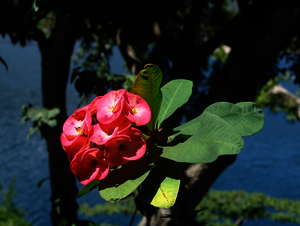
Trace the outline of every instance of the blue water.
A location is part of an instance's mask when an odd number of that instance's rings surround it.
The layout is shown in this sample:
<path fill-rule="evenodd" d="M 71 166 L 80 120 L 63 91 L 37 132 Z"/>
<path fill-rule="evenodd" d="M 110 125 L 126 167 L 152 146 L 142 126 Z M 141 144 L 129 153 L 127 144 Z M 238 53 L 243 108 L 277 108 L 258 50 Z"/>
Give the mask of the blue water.
<path fill-rule="evenodd" d="M 20 124 L 21 105 L 29 103 L 41 106 L 40 77 L 40 58 L 37 46 L 33 43 L 26 47 L 12 46 L 6 39 L 0 39 L 0 56 L 5 59 L 9 67 L 9 72 L 0 64 L 0 129 L 1 146 L 0 151 L 0 183 L 6 186 L 14 179 L 16 180 L 16 192 L 15 201 L 16 205 L 25 211 L 27 219 L 35 226 L 49 226 L 50 196 L 49 182 L 45 182 L 41 187 L 37 187 L 37 183 L 48 176 L 47 154 L 44 142 L 37 134 L 27 141 L 26 136 L 29 125 Z M 300 182 L 299 178 L 300 170 L 300 123 L 293 124 L 287 123 L 282 114 L 273 114 L 266 110 L 266 124 L 261 132 L 245 140 L 245 147 L 234 164 L 228 168 L 225 172 L 214 184 L 213 188 L 225 190 L 238 190 L 242 189 L 251 192 L 261 192 L 281 198 L 300 200 Z M 69 113 L 75 109 L 78 102 L 78 97 L 72 85 L 68 86 L 68 101 Z M 100 222 L 104 220 L 115 224 L 126 225 L 129 217 L 108 217 L 100 216 L 96 218 Z M 246 222 L 246 226 L 278 225 L 292 226 L 297 224 L 276 223 L 269 221 L 259 220 Z M 91 203 L 103 202 L 98 197 L 97 192 L 93 192 L 78 200 L 81 203 L 87 201 Z M 123 72 L 123 66 L 113 61 L 112 66 L 115 72 Z"/>
<path fill-rule="evenodd" d="M 273 114 L 266 110 L 265 126 L 261 132 L 245 139 L 245 146 L 242 152 L 238 155 L 238 159 L 234 164 L 227 168 L 220 178 L 219 177 L 212 188 L 226 190 L 245 190 L 249 192 L 260 192 L 280 198 L 286 198 L 296 200 L 300 200 L 300 182 L 299 178 L 300 168 L 300 141 L 299 137 L 300 127 L 300 123 L 291 124 L 286 122 L 283 114 Z M 299 225 L 297 224 L 277 223 L 270 221 L 263 221 L 250 221 L 245 224 L 247 226 L 285 225 L 286 226 Z"/>

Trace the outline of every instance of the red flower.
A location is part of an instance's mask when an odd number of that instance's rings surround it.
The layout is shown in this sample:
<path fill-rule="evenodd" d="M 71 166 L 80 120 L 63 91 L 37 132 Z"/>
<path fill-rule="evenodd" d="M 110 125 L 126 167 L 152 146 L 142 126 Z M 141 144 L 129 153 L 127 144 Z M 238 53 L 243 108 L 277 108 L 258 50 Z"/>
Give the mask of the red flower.
<path fill-rule="evenodd" d="M 96 97 L 90 104 L 75 111 L 66 121 L 63 127 L 63 131 L 61 137 L 61 143 L 69 158 L 72 172 L 77 176 L 80 182 L 85 185 L 94 180 L 102 180 L 108 175 L 111 167 L 123 165 L 130 161 L 137 160 L 144 156 L 146 149 L 146 143 L 140 130 L 131 126 L 134 125 L 138 126 L 145 125 L 151 120 L 151 111 L 149 106 L 144 99 L 123 89 L 111 91 L 101 97 Z"/>
<path fill-rule="evenodd" d="M 103 179 L 107 176 L 109 172 L 109 168 L 107 162 L 104 157 L 104 150 L 101 150 L 97 148 L 84 148 L 81 150 L 76 154 L 71 162 L 71 169 L 73 173 L 77 176 L 81 184 L 86 185 L 94 180 L 99 180 Z"/>
<path fill-rule="evenodd" d="M 63 132 L 61 135 L 61 143 L 69 158 L 70 159 L 72 159 L 75 154 L 81 149 L 81 147 L 88 143 L 88 137 L 91 132 L 92 128 L 91 116 L 90 113 L 86 107 L 84 107 L 75 111 L 66 121 L 63 126 Z"/>
<path fill-rule="evenodd" d="M 142 137 L 142 136 L 141 132 L 137 129 L 135 128 L 131 128 L 123 135 L 127 135 L 125 136 L 117 136 L 111 139 L 107 142 L 105 146 L 106 148 L 108 161 L 110 166 L 114 166 L 121 165 L 128 162 L 129 161 L 137 160 L 144 156 L 144 155 L 146 151 L 146 143 Z"/>
<path fill-rule="evenodd" d="M 102 145 L 106 144 L 109 140 L 115 137 L 121 137 L 125 135 L 120 135 L 120 132 L 118 127 L 114 127 L 114 129 L 112 133 L 111 134 L 107 133 L 103 130 L 102 129 L 99 124 L 95 124 L 97 125 L 94 125 L 93 134 L 90 138 L 90 142 L 92 142 L 98 145 Z"/>
<path fill-rule="evenodd" d="M 124 103 L 124 95 L 127 91 L 125 89 L 121 89 L 116 91 L 111 91 L 103 96 L 100 100 L 97 105 L 97 118 L 100 124 L 109 124 L 120 117 L 121 115 Z"/>
<path fill-rule="evenodd" d="M 101 125 L 102 130 L 106 132 L 108 134 L 112 134 L 117 127 L 119 132 L 119 133 L 123 133 L 125 131 L 130 127 L 132 126 L 132 122 L 127 119 L 123 114 L 122 116 L 117 119 L 114 121 L 108 124 L 105 124 L 99 123 L 100 127 Z"/>
<path fill-rule="evenodd" d="M 145 125 L 149 123 L 151 119 L 151 111 L 149 106 L 145 100 L 139 96 L 136 95 L 129 92 L 126 93 L 127 99 L 126 97 L 128 109 L 127 113 L 127 117 L 130 121 L 135 123 L 138 126 Z"/>
<path fill-rule="evenodd" d="M 92 102 L 88 105 L 87 105 L 91 114 L 95 114 L 97 110 L 97 106 L 102 97 L 103 96 L 98 96 L 94 98 Z"/>
<path fill-rule="evenodd" d="M 97 105 L 97 117 L 98 121 L 102 124 L 109 124 L 115 121 L 124 120 L 124 116 L 130 121 L 134 123 L 138 126 L 145 125 L 150 122 L 151 118 L 151 111 L 149 106 L 145 100 L 139 96 L 131 93 L 123 89 L 121 89 L 116 91 L 112 91 L 103 96 L 99 101 Z"/>

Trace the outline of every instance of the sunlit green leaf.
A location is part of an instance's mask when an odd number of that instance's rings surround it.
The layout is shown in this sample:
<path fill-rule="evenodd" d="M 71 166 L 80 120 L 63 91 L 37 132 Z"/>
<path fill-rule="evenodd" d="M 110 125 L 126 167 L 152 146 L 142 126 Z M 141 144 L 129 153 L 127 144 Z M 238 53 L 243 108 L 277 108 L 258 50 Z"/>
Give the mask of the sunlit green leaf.
<path fill-rule="evenodd" d="M 161 183 L 156 193 L 151 202 L 151 205 L 161 208 L 168 208 L 174 205 L 176 200 L 180 184 L 180 180 L 175 179 L 168 177 L 166 177 Z"/>

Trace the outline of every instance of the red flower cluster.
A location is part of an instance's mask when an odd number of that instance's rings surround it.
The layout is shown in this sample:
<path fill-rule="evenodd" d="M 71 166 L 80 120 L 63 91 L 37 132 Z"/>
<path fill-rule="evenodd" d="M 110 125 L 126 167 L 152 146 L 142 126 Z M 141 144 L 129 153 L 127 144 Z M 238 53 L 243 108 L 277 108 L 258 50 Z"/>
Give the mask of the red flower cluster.
<path fill-rule="evenodd" d="M 110 171 L 110 167 L 122 165 L 130 161 L 139 159 L 146 153 L 146 143 L 139 129 L 132 127 L 132 125 L 140 126 L 145 125 L 151 120 L 151 111 L 149 106 L 144 99 L 123 89 L 115 91 L 111 91 L 103 96 L 96 97 L 91 103 L 77 110 L 68 118 L 64 124 L 61 136 L 61 143 L 70 161 L 71 170 L 78 178 L 81 184 L 85 185 L 94 180 L 100 180 L 105 178 Z"/>

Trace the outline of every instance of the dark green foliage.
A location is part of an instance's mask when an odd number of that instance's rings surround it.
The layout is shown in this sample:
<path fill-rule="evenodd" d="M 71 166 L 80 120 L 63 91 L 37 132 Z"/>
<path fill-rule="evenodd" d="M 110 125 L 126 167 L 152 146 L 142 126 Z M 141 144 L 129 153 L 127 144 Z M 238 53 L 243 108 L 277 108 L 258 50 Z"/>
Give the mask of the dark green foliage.
<path fill-rule="evenodd" d="M 130 87 L 132 82 L 133 82 L 134 76 L 123 74 L 115 74 L 111 73 L 109 63 L 113 48 L 115 44 L 111 36 L 115 36 L 115 30 L 107 23 L 101 24 L 100 26 L 92 19 L 85 21 L 85 29 L 84 33 L 79 40 L 80 42 L 80 46 L 73 57 L 73 62 L 75 66 L 72 72 L 71 82 L 74 82 L 75 87 L 81 97 L 86 98 L 93 94 L 102 95 L 109 89 L 116 89 Z"/>
<path fill-rule="evenodd" d="M 272 88 L 276 87 L 275 86 L 280 84 L 280 82 L 285 81 L 292 81 L 292 75 L 288 72 L 286 72 L 286 73 L 268 81 L 264 87 L 261 90 L 258 96 L 257 97 L 256 102 L 259 106 L 264 107 L 268 107 L 274 112 L 282 111 L 285 112 L 287 120 L 294 121 L 300 118 L 298 111 L 299 111 L 299 100 L 297 95 L 292 93 L 280 93 L 282 92 L 274 93 L 270 92 Z"/>
<path fill-rule="evenodd" d="M 123 88 L 128 89 L 132 86 L 135 76 L 128 74 L 110 74 L 106 70 L 99 73 L 96 71 L 83 69 L 82 67 L 78 67 L 73 70 L 71 80 L 74 84 L 76 89 L 81 97 L 82 97 L 82 104 L 87 104 L 83 102 L 84 98 L 88 99 L 89 96 L 93 94 L 99 95 L 103 95 L 108 89 L 116 89 Z"/>
<path fill-rule="evenodd" d="M 214 50 L 214 52 L 212 54 L 213 57 L 223 63 L 225 63 L 228 57 L 228 52 L 226 50 L 230 51 L 229 50 L 231 49 L 227 46 L 221 45 L 223 46 L 221 46 Z"/>
<path fill-rule="evenodd" d="M 211 191 L 204 199 L 202 203 L 197 207 L 198 213 L 197 219 L 201 222 L 208 226 L 226 225 L 238 225 L 247 220 L 254 219 L 269 219 L 277 221 L 287 222 L 300 223 L 300 201 L 295 201 L 284 199 L 275 198 L 261 193 L 248 193 L 244 191 Z"/>
<path fill-rule="evenodd" d="M 122 214 L 129 215 L 134 214 L 136 208 L 134 202 L 133 198 L 129 198 L 118 202 L 113 203 L 95 204 L 97 205 L 91 207 L 89 204 L 85 203 L 81 204 L 79 210 L 84 216 L 89 217 L 95 216 L 99 214 L 111 215 L 116 214 Z M 114 225 L 106 223 L 98 224 L 92 224 L 92 223 L 88 226 L 114 226 Z M 127 224 L 122 224 L 125 225 Z"/>
<path fill-rule="evenodd" d="M 61 112 L 58 108 L 51 109 L 49 110 L 45 108 L 35 107 L 30 104 L 28 104 L 22 106 L 22 121 L 23 123 L 29 121 L 33 122 L 32 123 L 32 127 L 29 129 L 28 133 L 28 137 L 32 136 L 35 132 L 39 131 L 41 127 L 46 125 L 50 127 L 55 127 L 57 124 L 56 116 Z"/>
<path fill-rule="evenodd" d="M 24 215 L 24 213 L 19 209 L 14 206 L 13 199 L 15 192 L 13 188 L 15 183 L 11 183 L 9 187 L 5 191 L 1 190 L 1 197 L 3 197 L 1 201 L 2 203 L 0 206 L 0 226 L 30 226 L 30 224 L 23 219 Z"/>
<path fill-rule="evenodd" d="M 85 203 L 80 206 L 80 210 L 79 211 L 86 216 L 90 217 L 102 213 L 100 214 L 105 214 L 109 215 L 114 214 L 133 214 L 135 209 L 135 205 L 133 199 L 128 198 L 128 199 L 117 202 L 111 203 L 97 204 L 94 206 L 92 207 L 88 205 L 90 204 Z"/>

